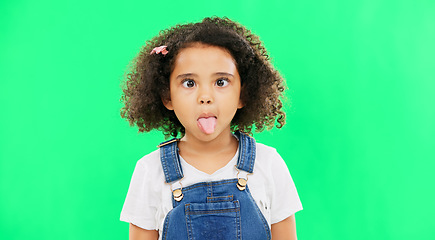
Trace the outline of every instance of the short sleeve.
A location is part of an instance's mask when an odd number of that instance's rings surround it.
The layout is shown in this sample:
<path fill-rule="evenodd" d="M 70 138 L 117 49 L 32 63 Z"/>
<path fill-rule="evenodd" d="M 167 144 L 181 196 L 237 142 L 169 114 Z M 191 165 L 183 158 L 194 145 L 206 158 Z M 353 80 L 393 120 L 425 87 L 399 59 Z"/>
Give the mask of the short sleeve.
<path fill-rule="evenodd" d="M 145 166 L 144 159 L 142 159 L 137 162 L 133 173 L 128 191 L 121 213 L 120 220 L 131 223 L 144 229 L 151 230 L 159 229 L 156 220 L 156 216 L 158 213 L 158 202 L 161 202 L 157 197 L 161 195 L 152 187 L 148 181 L 154 178 L 152 172 L 149 168 L 149 166 Z"/>
<path fill-rule="evenodd" d="M 302 205 L 294 183 L 287 166 L 283 159 L 275 150 L 274 153 L 275 156 L 273 160 L 272 167 L 272 173 L 273 188 L 271 200 L 271 224 L 277 223 L 293 215 L 298 211 L 302 210 Z"/>

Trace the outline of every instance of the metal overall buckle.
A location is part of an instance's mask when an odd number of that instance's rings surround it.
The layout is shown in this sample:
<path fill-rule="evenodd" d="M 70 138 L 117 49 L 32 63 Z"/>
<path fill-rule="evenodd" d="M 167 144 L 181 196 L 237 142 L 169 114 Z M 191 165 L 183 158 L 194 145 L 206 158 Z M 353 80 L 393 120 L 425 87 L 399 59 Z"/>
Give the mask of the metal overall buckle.
<path fill-rule="evenodd" d="M 247 173 L 246 175 L 246 179 L 244 178 L 239 178 L 240 171 L 237 167 L 237 165 L 235 165 L 235 169 L 236 169 L 238 173 L 237 172 L 237 177 L 238 181 L 237 184 L 237 188 L 241 191 L 245 190 L 246 188 L 247 183 L 248 179 L 248 175 L 252 173 Z"/>
<path fill-rule="evenodd" d="M 170 187 L 174 200 L 178 202 L 182 200 L 184 196 L 182 190 L 181 178 L 178 182 L 180 186 L 181 187 L 174 190 L 172 190 L 172 184 Z"/>

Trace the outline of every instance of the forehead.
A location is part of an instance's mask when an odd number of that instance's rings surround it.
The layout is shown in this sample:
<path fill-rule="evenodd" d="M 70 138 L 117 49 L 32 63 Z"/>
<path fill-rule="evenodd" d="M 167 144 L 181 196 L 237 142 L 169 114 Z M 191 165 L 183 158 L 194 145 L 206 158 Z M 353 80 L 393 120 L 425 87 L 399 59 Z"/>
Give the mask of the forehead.
<path fill-rule="evenodd" d="M 182 49 L 178 54 L 174 62 L 174 68 L 173 72 L 203 72 L 208 71 L 212 72 L 219 71 L 223 71 L 236 74 L 237 70 L 234 58 L 231 55 L 226 49 L 214 46 L 211 46 L 199 44 L 193 46 Z"/>

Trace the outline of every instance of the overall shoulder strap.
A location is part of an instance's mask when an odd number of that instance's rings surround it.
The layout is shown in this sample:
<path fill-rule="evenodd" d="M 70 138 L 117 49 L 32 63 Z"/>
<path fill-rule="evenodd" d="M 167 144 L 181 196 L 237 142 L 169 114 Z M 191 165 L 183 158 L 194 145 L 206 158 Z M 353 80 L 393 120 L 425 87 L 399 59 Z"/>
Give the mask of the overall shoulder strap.
<path fill-rule="evenodd" d="M 237 163 L 237 168 L 240 170 L 247 171 L 245 172 L 253 173 L 254 164 L 255 162 L 256 150 L 255 139 L 239 131 L 238 131 L 234 133 L 238 137 L 239 141 L 239 157 Z"/>
<path fill-rule="evenodd" d="M 175 138 L 164 142 L 157 146 L 160 148 L 160 157 L 163 170 L 165 175 L 165 179 L 166 183 L 170 183 L 179 180 L 183 178 L 183 174 L 180 162 L 178 151 L 179 150 L 177 145 L 178 139 Z"/>

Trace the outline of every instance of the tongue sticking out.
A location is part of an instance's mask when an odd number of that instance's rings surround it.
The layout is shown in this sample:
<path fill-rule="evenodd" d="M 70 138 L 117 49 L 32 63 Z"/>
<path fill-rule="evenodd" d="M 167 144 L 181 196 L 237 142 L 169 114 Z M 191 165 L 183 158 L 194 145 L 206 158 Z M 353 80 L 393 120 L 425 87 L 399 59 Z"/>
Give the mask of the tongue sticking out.
<path fill-rule="evenodd" d="M 206 133 L 207 134 L 211 134 L 214 132 L 216 124 L 216 118 L 214 117 L 209 117 L 207 118 L 200 118 L 196 121 L 198 121 L 198 125 L 202 132 Z"/>

